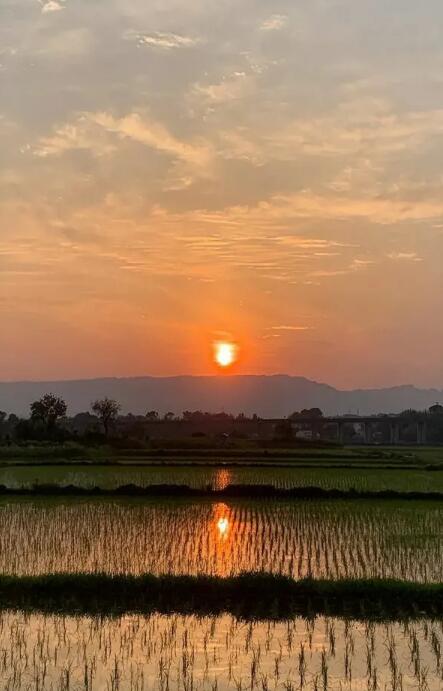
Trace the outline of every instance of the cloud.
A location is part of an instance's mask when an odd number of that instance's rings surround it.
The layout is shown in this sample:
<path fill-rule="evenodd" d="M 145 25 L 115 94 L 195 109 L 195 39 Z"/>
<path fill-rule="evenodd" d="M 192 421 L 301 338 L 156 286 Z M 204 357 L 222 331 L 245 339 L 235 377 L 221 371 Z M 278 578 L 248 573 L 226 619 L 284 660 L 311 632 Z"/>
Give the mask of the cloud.
<path fill-rule="evenodd" d="M 279 326 L 274 326 L 270 327 L 271 330 L 276 331 L 290 331 L 288 332 L 295 331 L 293 332 L 310 330 L 313 328 L 309 326 L 299 325 L 277 325 Z"/>
<path fill-rule="evenodd" d="M 87 150 L 93 152 L 95 156 L 100 156 L 112 153 L 116 150 L 115 144 L 103 138 L 102 134 L 97 127 L 95 128 L 91 126 L 92 122 L 87 115 L 81 115 L 75 122 L 66 124 L 56 129 L 53 135 L 46 137 L 42 137 L 36 147 L 32 148 L 34 155 L 44 158 L 51 156 L 60 156 L 69 151 L 76 150 Z"/>
<path fill-rule="evenodd" d="M 272 213 L 305 217 L 313 217 L 325 219 L 364 219 L 381 224 L 394 224 L 409 221 L 419 221 L 443 217 L 443 203 L 438 200 L 422 200 L 416 201 L 404 199 L 395 199 L 379 197 L 356 197 L 333 195 L 324 195 L 307 192 L 287 197 L 283 196 L 275 198 Z"/>
<path fill-rule="evenodd" d="M 369 167 L 375 154 L 385 157 L 422 146 L 424 141 L 433 136 L 440 136 L 443 132 L 443 109 L 424 111 L 394 112 L 388 103 L 379 100 L 362 98 L 341 103 L 337 109 L 324 117 L 314 117 L 307 119 L 296 119 L 289 123 L 282 123 L 281 127 L 274 127 L 272 131 L 264 134 L 265 144 L 269 155 L 282 159 L 290 158 L 297 150 L 311 155 L 333 156 L 338 155 L 358 155 Z"/>
<path fill-rule="evenodd" d="M 105 130 L 122 138 L 126 138 L 170 155 L 185 162 L 194 168 L 203 171 L 207 170 L 210 165 L 212 158 L 211 146 L 202 141 L 191 143 L 185 142 L 171 134 L 167 128 L 162 124 L 143 117 L 137 113 L 133 113 L 121 118 L 116 118 L 104 112 L 89 115 L 90 120 Z"/>
<path fill-rule="evenodd" d="M 50 0 L 44 1 L 44 0 L 40 2 L 42 9 L 41 8 L 42 13 L 49 13 L 59 11 L 64 9 L 64 0 Z"/>
<path fill-rule="evenodd" d="M 182 189 L 192 184 L 195 178 L 211 177 L 214 154 L 212 146 L 204 140 L 185 141 L 172 134 L 163 124 L 134 112 L 120 118 L 105 112 L 96 113 L 82 113 L 74 122 L 60 126 L 50 137 L 43 137 L 33 149 L 33 154 L 40 157 L 59 156 L 74 150 L 85 150 L 96 156 L 118 155 L 118 140 L 129 140 L 163 153 L 173 159 L 172 174 L 167 184 L 167 189 Z"/>
<path fill-rule="evenodd" d="M 199 39 L 183 35 L 172 33 L 155 32 L 150 34 L 144 33 L 127 32 L 126 37 L 127 38 L 136 40 L 137 44 L 141 46 L 146 46 L 167 51 L 180 48 L 188 48 L 196 46 L 200 41 Z"/>
<path fill-rule="evenodd" d="M 285 15 L 277 14 L 272 15 L 261 24 L 260 29 L 263 31 L 273 31 L 282 29 L 286 24 L 289 18 Z"/>
<path fill-rule="evenodd" d="M 254 206 L 238 206 L 225 210 L 224 214 L 232 222 L 248 221 L 261 226 L 273 225 L 278 228 L 280 223 L 286 223 L 294 219 L 350 220 L 361 219 L 380 224 L 395 224 L 411 221 L 422 221 L 443 218 L 443 202 L 438 199 L 424 199 L 416 201 L 405 199 L 364 196 L 349 196 L 325 193 L 317 193 L 310 190 L 306 190 L 292 195 L 276 195 Z"/>
<path fill-rule="evenodd" d="M 416 252 L 403 252 L 393 252 L 387 255 L 390 259 L 398 261 L 415 262 L 419 262 L 424 261 L 422 257 L 418 256 Z"/>
<path fill-rule="evenodd" d="M 217 105 L 239 100 L 248 96 L 254 93 L 256 88 L 256 81 L 255 76 L 242 71 L 238 71 L 222 78 L 219 82 L 205 85 L 199 83 L 194 86 L 191 95 L 191 99 L 197 98 L 197 100 L 203 101 L 205 105 Z"/>
<path fill-rule="evenodd" d="M 260 166 L 264 164 L 264 157 L 262 152 L 258 146 L 249 139 L 246 132 L 240 128 L 230 130 L 222 130 L 218 132 L 220 142 L 218 149 L 221 156 L 227 159 L 244 160 L 255 166 Z"/>

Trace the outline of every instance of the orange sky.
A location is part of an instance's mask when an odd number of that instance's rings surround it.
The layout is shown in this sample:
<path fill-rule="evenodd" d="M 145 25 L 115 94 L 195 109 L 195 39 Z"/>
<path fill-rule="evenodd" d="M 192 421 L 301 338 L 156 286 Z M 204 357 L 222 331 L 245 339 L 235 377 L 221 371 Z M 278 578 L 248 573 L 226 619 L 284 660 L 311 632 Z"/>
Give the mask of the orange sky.
<path fill-rule="evenodd" d="M 212 341 L 229 336 L 239 345 L 239 360 L 231 372 L 300 374 L 343 387 L 390 385 L 409 382 L 425 386 L 443 384 L 442 346 L 443 112 L 440 95 L 443 54 L 438 28 L 443 18 L 442 4 L 431 0 L 423 8 L 411 0 L 393 0 L 389 4 L 367 0 L 288 0 L 235 2 L 231 0 L 112 0 L 98 4 L 83 0 L 5 0 L 0 9 L 0 379 L 30 379 L 214 373 Z"/>

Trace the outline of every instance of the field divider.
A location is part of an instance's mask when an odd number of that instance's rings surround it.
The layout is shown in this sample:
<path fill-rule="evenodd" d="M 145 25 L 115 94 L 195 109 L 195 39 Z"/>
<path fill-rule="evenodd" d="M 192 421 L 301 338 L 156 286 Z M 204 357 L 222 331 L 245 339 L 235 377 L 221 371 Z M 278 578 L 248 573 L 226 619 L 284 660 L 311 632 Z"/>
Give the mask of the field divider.
<path fill-rule="evenodd" d="M 222 489 L 217 489 L 210 486 L 196 488 L 183 484 L 154 484 L 143 486 L 128 484 L 112 488 L 95 487 L 85 487 L 73 485 L 41 484 L 35 484 L 31 486 L 15 487 L 0 485 L 0 496 L 26 496 L 33 497 L 43 496 L 60 497 L 161 497 L 208 498 L 216 500 L 232 498 L 299 500 L 308 499 L 381 500 L 422 500 L 443 501 L 443 492 L 435 492 L 384 490 L 359 490 L 351 488 L 344 490 L 332 488 L 328 489 L 315 486 L 280 488 L 273 485 L 255 484 L 232 484 Z"/>
<path fill-rule="evenodd" d="M 0 575 L 0 610 L 40 611 L 54 613 L 116 616 L 127 613 L 151 613 L 213 615 L 230 613 L 239 618 L 284 620 L 299 616 L 311 618 L 321 615 L 363 620 L 401 621 L 426 617 L 438 619 L 443 615 L 443 583 L 426 584 L 398 580 L 374 579 L 329 580 L 308 578 L 298 581 L 284 576 L 261 572 L 225 577 L 198 575 L 114 575 L 85 573 L 71 574 L 47 574 L 32 576 L 18 576 Z"/>

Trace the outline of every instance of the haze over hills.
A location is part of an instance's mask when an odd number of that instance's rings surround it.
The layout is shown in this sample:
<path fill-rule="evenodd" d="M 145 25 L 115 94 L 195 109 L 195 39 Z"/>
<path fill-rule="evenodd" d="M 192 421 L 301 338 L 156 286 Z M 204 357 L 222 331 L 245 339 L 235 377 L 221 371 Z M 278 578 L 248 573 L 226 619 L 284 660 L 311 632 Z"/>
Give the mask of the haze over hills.
<path fill-rule="evenodd" d="M 106 396 L 114 398 L 120 402 L 124 413 L 144 414 L 149 410 L 156 410 L 161 414 L 171 411 L 178 415 L 185 410 L 223 411 L 234 413 L 257 414 L 261 417 L 283 417 L 301 408 L 320 407 L 325 414 L 342 414 L 351 413 L 370 414 L 383 412 L 396 413 L 408 408 L 425 409 L 437 401 L 443 401 L 443 391 L 435 389 L 419 389 L 411 385 L 380 389 L 339 390 L 331 386 L 300 377 L 283 375 L 234 375 L 230 376 L 199 376 L 114 378 L 62 381 L 32 382 L 0 382 L 0 409 L 18 415 L 27 415 L 30 403 L 45 393 L 52 392 L 63 397 L 68 404 L 68 413 L 72 415 L 89 409 L 92 400 Z"/>

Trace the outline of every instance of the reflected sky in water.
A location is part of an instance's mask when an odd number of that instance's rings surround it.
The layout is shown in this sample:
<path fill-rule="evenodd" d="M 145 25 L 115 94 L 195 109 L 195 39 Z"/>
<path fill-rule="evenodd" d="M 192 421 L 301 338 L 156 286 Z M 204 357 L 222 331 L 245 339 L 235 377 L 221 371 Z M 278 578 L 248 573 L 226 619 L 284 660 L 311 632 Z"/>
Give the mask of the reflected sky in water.
<path fill-rule="evenodd" d="M 321 617 L 314 620 L 295 619 L 287 622 L 243 622 L 230 616 L 208 617 L 151 615 L 93 619 L 88 617 L 26 615 L 19 613 L 0 613 L 1 680 L 5 691 L 22 691 L 36 689 L 40 691 L 94 690 L 125 691 L 240 691 L 294 691 L 299 688 L 308 691 L 400 691 L 441 691 L 442 670 L 440 650 L 443 644 L 442 623 L 423 620 L 408 624 L 361 623 Z"/>

